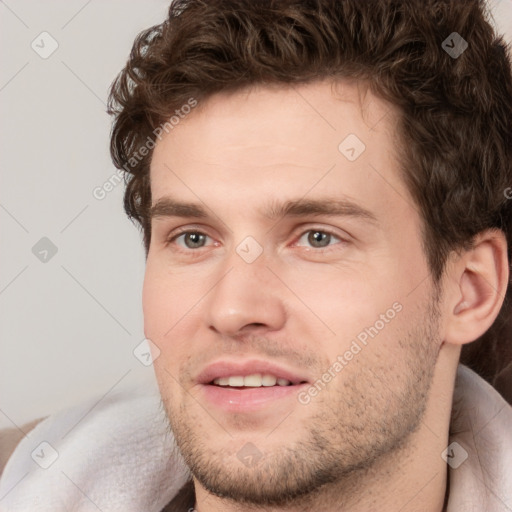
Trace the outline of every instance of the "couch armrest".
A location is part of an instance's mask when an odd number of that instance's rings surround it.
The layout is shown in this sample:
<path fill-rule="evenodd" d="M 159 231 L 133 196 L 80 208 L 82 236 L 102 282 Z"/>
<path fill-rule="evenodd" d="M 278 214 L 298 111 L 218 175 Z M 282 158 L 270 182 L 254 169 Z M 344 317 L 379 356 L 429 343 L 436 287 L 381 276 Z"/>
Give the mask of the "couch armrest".
<path fill-rule="evenodd" d="M 6 465 L 8 460 L 18 444 L 23 438 L 29 432 L 39 423 L 46 418 L 39 418 L 23 425 L 19 428 L 8 428 L 0 430 L 0 475 L 1 475 Z"/>

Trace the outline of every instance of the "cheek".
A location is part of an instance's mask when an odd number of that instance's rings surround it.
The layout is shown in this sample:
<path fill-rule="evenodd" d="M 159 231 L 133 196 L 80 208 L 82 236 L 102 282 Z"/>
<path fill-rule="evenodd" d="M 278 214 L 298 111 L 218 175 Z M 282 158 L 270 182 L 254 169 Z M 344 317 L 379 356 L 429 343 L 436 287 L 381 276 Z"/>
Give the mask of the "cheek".
<path fill-rule="evenodd" d="M 325 267 L 316 273 L 308 272 L 306 280 L 300 273 L 290 272 L 286 279 L 297 298 L 289 297 L 291 317 L 301 333 L 309 333 L 310 340 L 314 340 L 316 349 L 324 354 L 331 362 L 348 350 L 355 352 L 365 352 L 369 357 L 378 344 L 381 350 L 393 350 L 393 346 L 398 343 L 397 332 L 401 330 L 405 317 L 410 317 L 407 306 L 412 300 L 403 293 L 404 285 L 399 276 L 396 262 L 394 267 L 390 265 L 383 268 L 372 265 L 356 268 L 343 268 L 332 265 Z M 373 345 L 373 350 L 368 348 Z"/>
<path fill-rule="evenodd" d="M 159 321 L 162 317 L 161 311 L 159 309 L 162 304 L 166 302 L 166 298 L 164 295 L 164 290 L 159 284 L 151 265 L 147 265 L 143 283 L 142 296 L 142 303 L 144 323 L 144 329 L 146 337 L 152 339 L 158 331 Z"/>
<path fill-rule="evenodd" d="M 170 397 L 176 395 L 174 388 L 175 380 L 169 376 L 177 376 L 177 364 L 180 359 L 179 348 L 172 341 L 174 333 L 173 326 L 177 321 L 174 314 L 176 310 L 177 294 L 172 292 L 173 288 L 156 270 L 154 265 L 150 264 L 146 266 L 142 294 L 142 298 L 144 325 L 144 335 L 159 349 L 158 357 L 152 361 L 156 378 L 163 398 L 168 406 Z"/>
<path fill-rule="evenodd" d="M 297 298 L 289 297 L 290 304 L 295 304 L 294 308 L 296 316 L 302 321 L 310 323 L 314 320 L 321 328 L 322 324 L 330 335 L 343 337 L 354 334 L 357 330 L 365 327 L 369 320 L 377 319 L 379 314 L 391 306 L 393 293 L 389 293 L 389 288 L 375 278 L 376 271 L 373 267 L 357 268 L 345 268 L 332 265 L 322 268 L 310 269 L 306 272 L 292 271 L 284 278 Z"/>
<path fill-rule="evenodd" d="M 161 340 L 177 320 L 176 317 L 180 309 L 179 304 L 185 300 L 184 294 L 184 290 L 177 288 L 170 277 L 157 265 L 148 259 L 144 280 L 142 294 L 142 302 L 144 322 L 144 330 L 146 337 L 156 340 Z"/>
<path fill-rule="evenodd" d="M 154 370 L 158 373 L 164 371 L 158 367 L 163 366 L 174 375 L 175 369 L 187 356 L 190 349 L 190 341 L 193 337 L 200 324 L 200 308 L 196 307 L 200 296 L 200 290 L 187 284 L 190 280 L 190 276 L 186 277 L 177 273 L 170 274 L 168 270 L 150 261 L 146 268 L 142 293 L 142 300 L 145 337 L 154 342 L 161 352 Z"/>

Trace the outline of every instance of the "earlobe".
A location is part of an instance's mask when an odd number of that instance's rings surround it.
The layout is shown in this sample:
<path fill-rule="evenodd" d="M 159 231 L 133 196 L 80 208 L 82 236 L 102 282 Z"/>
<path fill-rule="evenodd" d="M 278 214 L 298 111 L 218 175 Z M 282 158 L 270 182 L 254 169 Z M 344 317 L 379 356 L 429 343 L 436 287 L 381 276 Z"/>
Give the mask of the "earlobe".
<path fill-rule="evenodd" d="M 509 266 L 507 252 L 507 244 L 504 232 L 497 230 L 489 230 L 479 234 L 475 239 L 473 248 L 463 253 L 448 271 L 452 274 L 449 278 L 451 291 L 448 295 L 447 311 L 445 341 L 452 344 L 461 345 L 474 341 L 489 329 L 498 315 L 503 303 L 509 279 Z"/>

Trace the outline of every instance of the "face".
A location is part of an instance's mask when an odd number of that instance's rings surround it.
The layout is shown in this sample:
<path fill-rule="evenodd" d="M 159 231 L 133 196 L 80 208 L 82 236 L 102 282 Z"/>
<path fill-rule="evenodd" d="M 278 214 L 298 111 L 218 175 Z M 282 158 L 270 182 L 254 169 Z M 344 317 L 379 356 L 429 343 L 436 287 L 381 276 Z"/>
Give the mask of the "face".
<path fill-rule="evenodd" d="M 214 96 L 194 110 L 157 144 L 151 165 L 152 239 L 148 255 L 143 294 L 145 334 L 161 352 L 153 363 L 165 408 L 178 445 L 196 480 L 210 492 L 254 504 L 279 504 L 313 491 L 326 483 L 341 482 L 350 472 L 367 469 L 400 450 L 421 422 L 440 344 L 438 338 L 438 313 L 421 240 L 420 217 L 398 173 L 394 138 L 396 113 L 389 105 L 352 83 L 319 82 L 292 88 L 259 88 Z"/>

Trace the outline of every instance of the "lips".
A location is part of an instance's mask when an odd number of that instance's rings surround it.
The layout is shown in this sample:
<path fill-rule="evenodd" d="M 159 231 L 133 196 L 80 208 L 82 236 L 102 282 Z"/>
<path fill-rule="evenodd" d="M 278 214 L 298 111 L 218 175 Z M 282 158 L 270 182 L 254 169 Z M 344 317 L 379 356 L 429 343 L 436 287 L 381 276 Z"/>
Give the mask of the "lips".
<path fill-rule="evenodd" d="M 293 385 L 296 385 L 309 382 L 309 377 L 298 371 L 268 361 L 256 360 L 241 361 L 237 362 L 224 360 L 218 361 L 209 365 L 197 376 L 196 380 L 199 384 L 208 385 L 213 385 L 215 379 L 224 379 L 232 377 L 247 377 L 258 374 L 275 376 L 278 379 L 284 379 L 288 381 Z"/>

